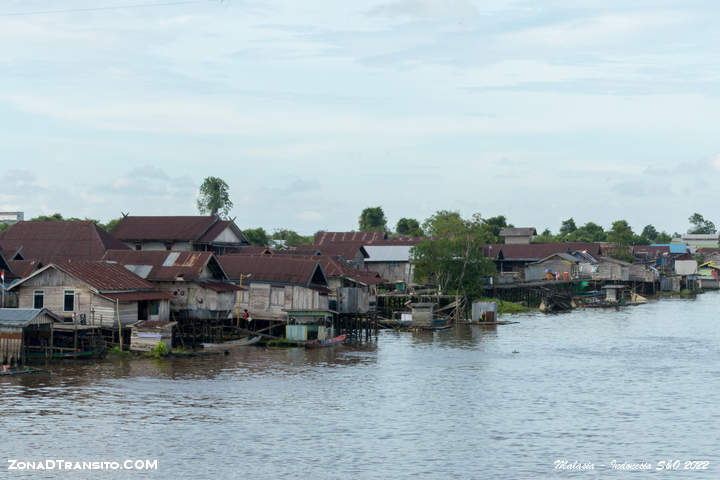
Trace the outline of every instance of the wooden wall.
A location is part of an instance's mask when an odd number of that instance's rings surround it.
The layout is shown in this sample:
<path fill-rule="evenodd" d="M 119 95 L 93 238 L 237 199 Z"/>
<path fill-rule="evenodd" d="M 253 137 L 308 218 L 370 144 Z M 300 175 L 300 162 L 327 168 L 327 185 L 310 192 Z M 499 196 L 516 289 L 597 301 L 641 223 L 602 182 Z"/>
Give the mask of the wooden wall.
<path fill-rule="evenodd" d="M 285 320 L 286 316 L 286 310 L 328 310 L 328 295 L 322 295 L 317 291 L 309 288 L 295 285 L 273 285 L 265 283 L 254 282 L 249 284 L 249 298 L 240 304 L 240 309 L 247 309 L 253 318 Z"/>

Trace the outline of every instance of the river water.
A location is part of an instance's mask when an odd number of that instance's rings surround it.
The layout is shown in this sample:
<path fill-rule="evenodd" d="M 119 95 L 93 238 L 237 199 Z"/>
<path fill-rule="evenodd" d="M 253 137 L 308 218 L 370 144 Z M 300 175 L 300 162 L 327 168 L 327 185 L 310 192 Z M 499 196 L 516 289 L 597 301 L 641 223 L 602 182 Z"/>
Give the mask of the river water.
<path fill-rule="evenodd" d="M 622 310 L 587 310 L 558 315 L 534 314 L 510 317 L 520 323 L 495 327 L 464 326 L 436 333 L 382 332 L 377 342 L 319 350 L 248 347 L 224 356 L 166 359 L 79 361 L 52 366 L 52 373 L 1 379 L 3 436 L 0 446 L 0 476 L 8 478 L 95 478 L 101 475 L 116 478 L 514 478 L 685 478 L 720 478 L 720 338 L 719 317 L 720 294 L 708 293 L 693 299 L 666 299 Z M 108 472 L 6 471 L 5 459 L 88 461 L 158 460 L 158 471 Z M 654 471 L 660 461 L 710 461 L 706 471 L 627 472 L 611 469 L 611 462 L 650 463 Z M 555 469 L 557 459 L 594 465 L 594 469 L 582 472 Z"/>

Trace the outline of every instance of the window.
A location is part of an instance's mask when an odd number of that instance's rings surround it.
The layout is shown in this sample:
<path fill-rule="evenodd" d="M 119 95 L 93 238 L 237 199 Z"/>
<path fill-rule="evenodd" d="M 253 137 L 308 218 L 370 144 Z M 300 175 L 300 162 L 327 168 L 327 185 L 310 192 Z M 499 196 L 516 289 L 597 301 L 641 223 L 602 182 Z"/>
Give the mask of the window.
<path fill-rule="evenodd" d="M 248 302 L 249 293 L 248 290 L 242 290 L 241 293 L 241 303 L 243 304 L 247 304 Z"/>
<path fill-rule="evenodd" d="M 270 304 L 274 306 L 282 306 L 284 302 L 284 288 L 280 287 L 271 287 L 270 298 Z"/>
<path fill-rule="evenodd" d="M 73 312 L 75 309 L 75 292 L 72 290 L 65 290 L 64 293 L 63 312 Z"/>
<path fill-rule="evenodd" d="M 142 250 L 142 244 L 140 243 L 136 243 L 135 246 L 135 250 L 139 250 L 138 251 Z"/>
<path fill-rule="evenodd" d="M 150 305 L 150 314 L 151 316 L 155 316 L 159 315 L 159 302 L 152 302 Z"/>
<path fill-rule="evenodd" d="M 44 291 L 40 290 L 35 290 L 33 294 L 33 308 L 36 309 L 40 309 L 44 308 Z"/>

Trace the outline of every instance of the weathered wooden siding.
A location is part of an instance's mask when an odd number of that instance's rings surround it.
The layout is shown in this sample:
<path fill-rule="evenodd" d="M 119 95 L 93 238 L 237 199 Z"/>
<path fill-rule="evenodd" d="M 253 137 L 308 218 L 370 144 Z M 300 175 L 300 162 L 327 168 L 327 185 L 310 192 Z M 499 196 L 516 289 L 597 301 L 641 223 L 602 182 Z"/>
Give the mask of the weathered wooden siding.
<path fill-rule="evenodd" d="M 406 283 L 413 283 L 413 267 L 411 263 L 407 262 L 365 262 L 366 270 L 376 272 L 384 279 L 391 282 L 402 281 Z"/>
<path fill-rule="evenodd" d="M 328 310 L 328 295 L 321 295 L 318 291 L 300 286 L 279 286 L 256 282 L 249 284 L 249 302 L 245 295 L 239 309 L 247 309 L 253 318 L 264 319 L 277 319 L 284 320 L 286 316 L 286 310 Z"/>

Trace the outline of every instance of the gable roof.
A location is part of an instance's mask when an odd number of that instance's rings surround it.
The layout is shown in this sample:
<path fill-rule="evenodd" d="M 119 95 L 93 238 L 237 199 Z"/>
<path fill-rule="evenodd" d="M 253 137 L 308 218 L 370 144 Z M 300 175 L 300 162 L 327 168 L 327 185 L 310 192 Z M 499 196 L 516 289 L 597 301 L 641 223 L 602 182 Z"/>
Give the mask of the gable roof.
<path fill-rule="evenodd" d="M 243 243 L 248 243 L 238 227 L 231 221 L 220 220 L 218 216 L 126 216 L 118 222 L 111 232 L 115 237 L 123 241 L 181 241 L 210 243 L 229 226 L 234 230 Z"/>
<path fill-rule="evenodd" d="M 370 243 L 374 241 L 383 240 L 387 238 L 386 232 L 325 232 L 321 231 L 316 233 L 314 239 L 314 244 L 317 246 L 325 245 L 329 243 L 346 242 L 353 242 Z"/>
<path fill-rule="evenodd" d="M 554 253 L 571 253 L 575 251 L 586 251 L 593 256 L 599 256 L 602 251 L 602 247 L 600 243 L 584 242 L 549 242 L 547 243 L 513 244 L 493 244 L 480 247 L 485 257 L 495 260 L 516 261 L 536 261 L 546 257 Z"/>
<path fill-rule="evenodd" d="M 49 324 L 56 320 L 63 320 L 54 314 L 46 308 L 38 309 L 1 308 L 0 309 L 0 327 L 23 328 L 31 325 Z"/>
<path fill-rule="evenodd" d="M 217 257 L 230 280 L 239 280 L 242 274 L 243 281 L 291 284 L 306 286 L 313 284 L 327 285 L 327 278 L 320 264 L 314 259 L 305 258 L 289 255 L 256 255 L 228 254 Z M 320 282 L 314 281 L 318 279 L 317 272 L 321 272 Z"/>
<path fill-rule="evenodd" d="M 95 261 L 100 260 L 108 249 L 128 249 L 126 245 L 100 228 L 91 221 L 22 221 L 13 225 L 0 234 L 0 247 L 8 256 L 12 251 L 12 258 L 19 251 L 23 260 L 37 260 L 45 264 L 55 262 L 80 261 Z"/>
<path fill-rule="evenodd" d="M 329 277 L 341 277 L 349 279 L 357 283 L 368 285 L 373 285 L 381 283 L 386 283 L 386 280 L 381 277 L 379 273 L 372 271 L 358 270 L 339 258 L 328 255 L 302 254 L 295 254 L 292 258 L 305 258 L 320 263 L 326 276 Z"/>
<path fill-rule="evenodd" d="M 534 265 L 541 264 L 552 258 L 557 257 L 565 261 L 571 262 L 576 264 L 580 262 L 580 259 L 568 253 L 554 253 L 537 261 L 531 263 L 528 265 Z"/>
<path fill-rule="evenodd" d="M 362 241 L 346 241 L 342 242 L 326 243 L 322 245 L 315 245 L 312 247 L 318 250 L 323 254 L 326 254 L 334 256 L 340 256 L 347 260 L 353 260 L 359 251 L 363 258 L 368 258 L 368 253 Z"/>
<path fill-rule="evenodd" d="M 98 261 L 93 262 L 75 262 L 50 264 L 36 271 L 13 285 L 11 289 L 16 288 L 27 281 L 40 275 L 48 269 L 55 269 L 61 271 L 78 279 L 100 292 L 154 291 L 158 291 L 154 285 L 128 270 L 120 264 Z"/>
<path fill-rule="evenodd" d="M 141 277 L 150 281 L 174 281 L 178 278 L 188 281 L 198 280 L 206 266 L 212 270 L 217 280 L 223 281 L 229 279 L 212 252 L 181 251 L 149 250 L 110 250 L 104 255 L 104 260 L 118 263 Z"/>

